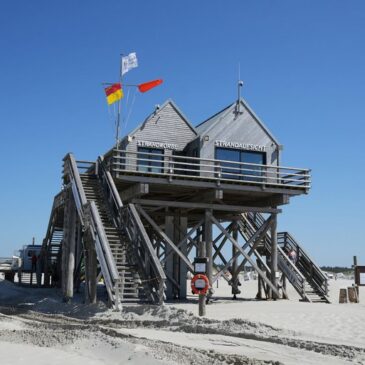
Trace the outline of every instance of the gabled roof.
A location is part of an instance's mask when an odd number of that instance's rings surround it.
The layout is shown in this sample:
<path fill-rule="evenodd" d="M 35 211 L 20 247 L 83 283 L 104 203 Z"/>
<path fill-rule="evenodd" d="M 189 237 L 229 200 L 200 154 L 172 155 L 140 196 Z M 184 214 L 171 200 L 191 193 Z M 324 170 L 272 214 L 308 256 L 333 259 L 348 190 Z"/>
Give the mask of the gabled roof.
<path fill-rule="evenodd" d="M 206 134 L 218 123 L 236 108 L 236 102 L 234 102 L 203 122 L 196 126 L 196 129 L 200 135 Z M 257 122 L 262 128 L 265 132 L 278 146 L 280 145 L 278 141 L 272 134 L 266 126 L 254 112 L 248 104 L 243 98 L 240 98 L 239 101 Z"/>
<path fill-rule="evenodd" d="M 235 105 L 237 103 L 234 103 L 229 105 L 206 120 L 199 124 L 195 127 L 199 134 L 205 133 L 210 127 L 214 125 L 230 111 L 229 109 L 233 106 L 231 105 Z"/>
<path fill-rule="evenodd" d="M 154 111 L 149 115 L 147 117 L 143 122 L 143 123 L 139 124 L 132 132 L 128 133 L 128 136 L 123 137 L 123 139 L 134 134 L 143 127 L 143 125 L 149 121 L 149 119 L 159 113 L 165 107 L 168 105 L 171 105 L 190 129 L 194 132 L 195 135 L 199 135 L 198 134 L 196 130 L 192 125 L 185 115 L 182 112 L 176 104 L 171 99 L 167 99 L 162 105 L 159 109 Z"/>

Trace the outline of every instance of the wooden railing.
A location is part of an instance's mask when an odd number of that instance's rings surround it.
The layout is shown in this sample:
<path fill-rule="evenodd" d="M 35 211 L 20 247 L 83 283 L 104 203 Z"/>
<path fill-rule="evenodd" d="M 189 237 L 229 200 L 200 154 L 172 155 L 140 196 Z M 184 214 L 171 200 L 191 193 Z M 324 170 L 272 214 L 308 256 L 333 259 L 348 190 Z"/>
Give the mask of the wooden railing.
<path fill-rule="evenodd" d="M 328 280 L 320 269 L 303 249 L 291 235 L 287 232 L 278 232 L 278 245 L 282 247 L 285 252 L 288 252 L 293 249 L 297 252 L 296 266 L 303 272 L 307 280 L 313 282 L 319 291 L 321 291 L 323 295 L 327 296 L 329 291 L 328 284 Z"/>
<path fill-rule="evenodd" d="M 122 150 L 114 150 L 112 160 L 107 162 L 113 172 L 121 174 L 125 173 L 132 174 L 146 174 L 161 177 L 167 177 L 170 179 L 186 178 L 243 184 L 247 184 L 261 186 L 269 186 L 302 189 L 307 190 L 311 188 L 310 170 L 272 165 L 264 165 L 223 160 L 199 158 L 195 157 L 170 155 L 165 155 L 157 153 L 133 152 Z"/>
<path fill-rule="evenodd" d="M 120 278 L 110 247 L 102 222 L 94 201 L 89 202 L 86 197 L 82 183 L 79 171 L 80 170 L 84 172 L 94 170 L 95 168 L 95 163 L 84 161 L 76 161 L 71 153 L 64 158 L 64 174 L 68 182 L 71 186 L 75 204 L 82 224 L 91 228 L 91 234 L 95 244 L 95 248 L 105 282 L 107 291 L 110 298 L 118 309 L 119 305 L 119 290 L 118 285 Z M 115 296 L 112 294 L 114 288 Z"/>
<path fill-rule="evenodd" d="M 306 294 L 305 289 L 305 278 L 296 267 L 289 259 L 283 250 L 278 244 L 277 248 L 278 252 L 278 267 L 285 275 L 304 300 L 310 300 Z M 249 236 L 255 234 L 256 230 L 263 226 L 265 223 L 264 217 L 260 214 L 253 213 L 249 213 L 246 215 L 242 215 L 241 221 L 238 221 L 239 225 L 243 224 L 242 228 L 248 232 Z M 271 254 L 271 238 L 267 232 L 263 240 L 264 246 L 267 251 Z"/>
<path fill-rule="evenodd" d="M 164 300 L 165 283 L 167 279 L 160 262 L 138 214 L 134 205 L 130 204 L 122 209 L 122 220 L 127 235 L 132 245 L 132 248 L 139 262 L 140 267 L 144 274 L 145 279 L 151 292 L 154 302 L 162 304 Z"/>
<path fill-rule="evenodd" d="M 300 271 L 308 282 L 312 281 L 315 286 L 323 295 L 327 296 L 329 291 L 327 279 L 320 269 L 294 238 L 287 232 L 278 232 L 277 236 L 278 238 L 278 250 L 285 261 L 298 271 Z M 264 223 L 265 219 L 260 213 L 250 213 L 247 214 L 252 223 L 253 222 L 256 227 L 260 227 Z M 293 248 L 297 254 L 296 266 L 288 259 L 287 254 Z M 267 235 L 265 242 L 266 246 L 270 246 L 271 239 Z"/>
<path fill-rule="evenodd" d="M 163 302 L 166 277 L 160 262 L 136 210 L 133 204 L 123 206 L 121 199 L 110 174 L 100 157 L 97 164 L 97 171 L 110 208 L 116 223 L 125 233 L 129 240 L 130 246 L 139 263 L 139 269 L 143 271 L 143 276 L 148 281 L 147 285 L 151 291 L 152 300 L 160 304 Z"/>

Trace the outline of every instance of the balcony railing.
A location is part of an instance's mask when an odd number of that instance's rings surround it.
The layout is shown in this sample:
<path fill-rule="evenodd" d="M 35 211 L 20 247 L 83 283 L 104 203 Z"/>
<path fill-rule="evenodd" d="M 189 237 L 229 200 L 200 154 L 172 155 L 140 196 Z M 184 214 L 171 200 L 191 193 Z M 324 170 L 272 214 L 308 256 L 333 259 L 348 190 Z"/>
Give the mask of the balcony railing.
<path fill-rule="evenodd" d="M 167 177 L 170 179 L 185 179 L 189 178 L 199 180 L 251 185 L 266 187 L 272 186 L 272 187 L 295 188 L 303 190 L 307 190 L 311 188 L 310 170 L 297 168 L 269 165 L 264 165 L 231 161 L 172 155 L 166 155 L 158 153 L 136 152 L 132 152 L 124 150 L 114 150 L 113 157 L 109 162 L 112 171 L 119 174 L 149 175 L 159 177 Z"/>

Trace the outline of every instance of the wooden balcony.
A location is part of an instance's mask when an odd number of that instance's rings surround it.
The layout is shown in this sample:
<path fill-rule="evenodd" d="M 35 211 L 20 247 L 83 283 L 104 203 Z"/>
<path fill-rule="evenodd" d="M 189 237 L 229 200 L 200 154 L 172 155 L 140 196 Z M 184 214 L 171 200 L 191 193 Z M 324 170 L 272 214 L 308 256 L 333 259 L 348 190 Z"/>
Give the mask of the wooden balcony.
<path fill-rule="evenodd" d="M 228 204 L 245 204 L 249 203 L 253 206 L 271 206 L 285 204 L 288 199 L 283 197 L 293 196 L 307 193 L 311 186 L 310 170 L 297 168 L 268 165 L 262 165 L 221 160 L 161 154 L 157 153 L 133 152 L 122 150 L 114 150 L 105 162 L 109 165 L 109 169 L 114 177 L 118 190 L 124 190 L 136 184 L 147 184 L 149 189 L 140 191 L 140 195 L 144 195 L 150 199 L 185 200 L 220 200 Z M 207 190 L 214 193 L 206 194 Z"/>

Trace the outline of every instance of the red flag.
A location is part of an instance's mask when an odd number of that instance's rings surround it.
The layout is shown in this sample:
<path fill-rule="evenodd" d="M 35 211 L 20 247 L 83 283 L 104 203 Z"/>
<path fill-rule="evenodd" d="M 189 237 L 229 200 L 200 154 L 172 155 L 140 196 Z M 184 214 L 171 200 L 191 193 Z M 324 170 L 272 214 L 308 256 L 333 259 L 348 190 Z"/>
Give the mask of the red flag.
<path fill-rule="evenodd" d="M 139 91 L 143 93 L 150 90 L 151 89 L 163 83 L 163 80 L 161 79 L 157 79 L 159 80 L 155 80 L 138 85 L 138 87 Z"/>

